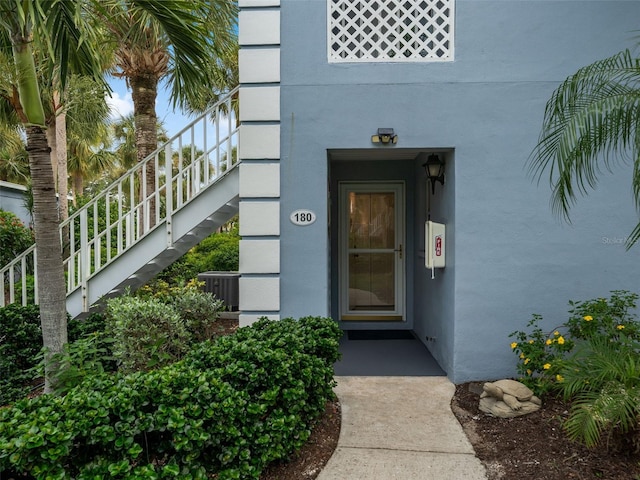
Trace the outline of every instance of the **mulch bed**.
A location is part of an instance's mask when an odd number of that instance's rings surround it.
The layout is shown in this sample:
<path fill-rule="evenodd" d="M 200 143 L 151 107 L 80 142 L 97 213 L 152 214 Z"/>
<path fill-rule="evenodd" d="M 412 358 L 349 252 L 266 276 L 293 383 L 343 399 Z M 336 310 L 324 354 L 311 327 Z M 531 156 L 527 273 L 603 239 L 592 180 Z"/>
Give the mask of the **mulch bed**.
<path fill-rule="evenodd" d="M 479 395 L 482 383 L 473 382 L 457 385 L 455 395 L 452 401 L 452 410 L 462 425 L 476 452 L 477 456 L 487 468 L 489 480 L 564 480 L 568 479 L 583 480 L 629 480 L 640 479 L 640 455 L 636 452 L 623 452 L 614 454 L 601 447 L 589 449 L 568 439 L 562 428 L 562 421 L 568 417 L 570 405 L 560 398 L 544 397 L 541 411 L 511 419 L 502 419 L 489 416 L 478 409 Z"/>

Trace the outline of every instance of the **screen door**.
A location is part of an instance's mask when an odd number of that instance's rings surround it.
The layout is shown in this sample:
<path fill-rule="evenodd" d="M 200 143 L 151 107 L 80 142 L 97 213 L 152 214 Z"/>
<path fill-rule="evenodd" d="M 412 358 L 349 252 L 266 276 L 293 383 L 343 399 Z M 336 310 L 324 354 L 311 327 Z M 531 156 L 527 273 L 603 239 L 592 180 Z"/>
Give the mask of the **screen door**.
<path fill-rule="evenodd" d="M 370 320 L 399 321 L 404 320 L 404 271 L 405 259 L 404 244 L 404 189 L 402 183 L 345 183 L 340 185 L 340 207 L 341 221 L 340 240 L 341 320 Z"/>

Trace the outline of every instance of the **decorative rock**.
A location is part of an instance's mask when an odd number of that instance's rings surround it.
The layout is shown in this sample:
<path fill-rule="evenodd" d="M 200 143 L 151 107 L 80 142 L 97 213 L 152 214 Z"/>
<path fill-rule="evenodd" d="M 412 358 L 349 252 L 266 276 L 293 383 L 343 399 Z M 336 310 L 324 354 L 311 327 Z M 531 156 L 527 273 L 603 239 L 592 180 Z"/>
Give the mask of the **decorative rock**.
<path fill-rule="evenodd" d="M 484 390 L 480 397 L 479 409 L 484 412 L 502 418 L 510 418 L 534 412 L 540 409 L 541 403 L 540 399 L 534 395 L 530 389 L 520 382 L 508 379 L 492 382 L 488 382 L 484 384 L 483 389 Z"/>

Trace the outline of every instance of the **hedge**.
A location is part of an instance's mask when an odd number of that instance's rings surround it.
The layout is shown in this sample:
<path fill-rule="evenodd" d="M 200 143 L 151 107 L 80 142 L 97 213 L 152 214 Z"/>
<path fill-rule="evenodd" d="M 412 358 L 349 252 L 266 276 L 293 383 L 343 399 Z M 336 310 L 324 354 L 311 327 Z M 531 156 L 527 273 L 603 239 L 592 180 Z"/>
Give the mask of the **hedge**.
<path fill-rule="evenodd" d="M 287 319 L 276 321 L 261 320 L 252 326 L 239 329 L 236 334 L 200 344 L 181 361 L 158 370 L 128 374 L 102 374 L 87 379 L 63 397 L 48 395 L 18 402 L 11 407 L 0 409 L 0 478 L 89 479 L 103 478 L 126 479 L 161 478 L 204 479 L 215 473 L 217 479 L 257 479 L 266 465 L 275 460 L 287 458 L 306 441 L 315 422 L 333 395 L 333 363 L 339 358 L 338 343 L 341 332 L 333 320 L 307 316 L 299 320 Z"/>
<path fill-rule="evenodd" d="M 34 374 L 32 370 L 38 363 L 38 354 L 42 347 L 42 335 L 41 331 L 39 309 L 37 305 L 22 306 L 14 303 L 0 309 L 0 406 L 10 403 L 28 393 L 30 388 L 28 383 L 34 379 Z"/>

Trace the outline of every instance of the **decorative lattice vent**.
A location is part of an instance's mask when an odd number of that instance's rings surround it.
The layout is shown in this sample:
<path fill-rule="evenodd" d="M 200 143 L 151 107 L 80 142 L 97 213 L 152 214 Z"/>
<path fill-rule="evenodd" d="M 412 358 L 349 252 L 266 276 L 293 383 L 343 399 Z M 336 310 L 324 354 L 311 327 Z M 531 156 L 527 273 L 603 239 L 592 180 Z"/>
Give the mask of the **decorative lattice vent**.
<path fill-rule="evenodd" d="M 449 61 L 453 60 L 453 52 L 454 0 L 327 0 L 329 25 L 328 40 L 329 62 L 418 62 Z"/>

